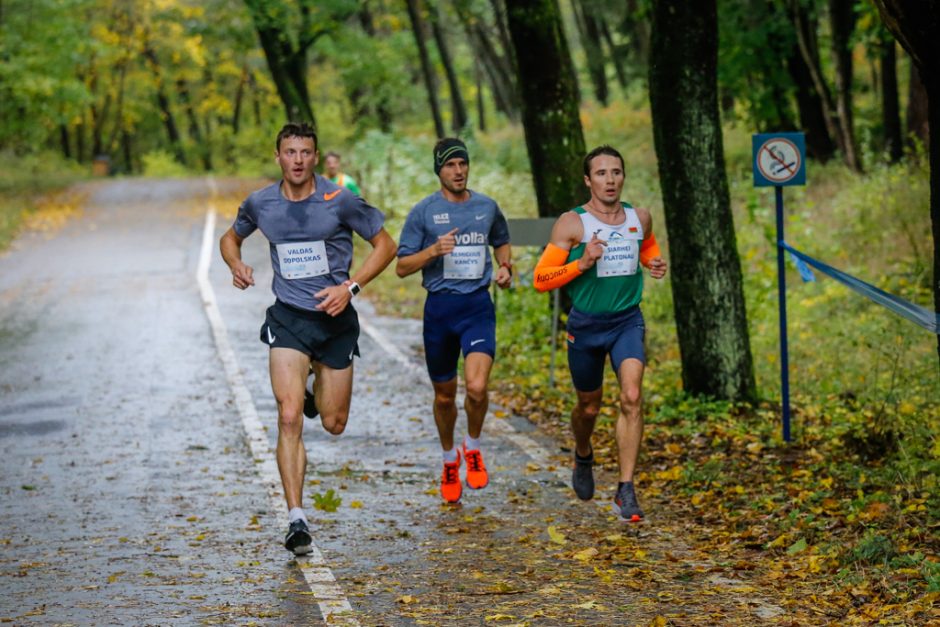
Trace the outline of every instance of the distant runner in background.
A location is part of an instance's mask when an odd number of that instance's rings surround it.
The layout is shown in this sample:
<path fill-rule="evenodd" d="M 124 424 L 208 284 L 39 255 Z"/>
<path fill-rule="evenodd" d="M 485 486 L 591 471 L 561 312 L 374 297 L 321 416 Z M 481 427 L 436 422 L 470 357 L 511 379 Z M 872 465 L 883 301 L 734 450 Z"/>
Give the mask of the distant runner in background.
<path fill-rule="evenodd" d="M 481 432 L 488 407 L 488 381 L 496 350 L 494 305 L 488 290 L 492 279 L 503 290 L 511 284 L 512 273 L 510 240 L 507 222 L 496 202 L 487 196 L 468 189 L 469 157 L 466 145 L 457 138 L 443 138 L 433 149 L 434 167 L 442 188 L 416 204 L 407 217 L 400 238 L 396 271 L 401 278 L 422 271 L 422 284 L 428 292 L 424 310 L 423 333 L 427 369 L 434 389 L 433 411 L 443 453 L 443 468 L 440 492 L 445 501 L 455 503 L 460 500 L 462 491 L 459 474 L 462 456 L 467 462 L 466 483 L 472 489 L 481 489 L 489 483 L 480 447 Z M 464 355 L 465 396 L 464 407 L 467 417 L 467 433 L 460 450 L 453 445 L 456 420 L 457 367 L 461 349 Z M 491 260 L 490 247 L 494 249 L 496 268 Z"/>
<path fill-rule="evenodd" d="M 605 145 L 588 152 L 583 161 L 584 183 L 592 194 L 588 202 L 561 215 L 554 224 L 550 240 L 534 271 L 535 288 L 542 291 L 565 287 L 573 303 L 567 323 L 567 344 L 569 368 L 577 397 L 571 416 L 571 426 L 575 442 L 572 487 L 581 500 L 590 500 L 594 493 L 592 436 L 602 400 L 605 362 L 608 358 L 618 378 L 620 409 L 615 431 L 620 475 L 614 502 L 623 521 L 638 522 L 645 516 L 637 500 L 633 479 L 643 434 L 641 403 L 642 380 L 646 361 L 644 345 L 645 323 L 640 307 L 643 289 L 643 273 L 639 265 L 646 266 L 654 279 L 665 277 L 667 267 L 653 233 L 650 211 L 620 201 L 625 178 L 623 157 L 614 148 Z"/>
<path fill-rule="evenodd" d="M 326 153 L 325 158 L 325 170 L 326 178 L 340 186 L 346 188 L 358 196 L 362 196 L 361 191 L 355 179 L 341 171 L 341 156 L 335 152 L 331 151 Z"/>

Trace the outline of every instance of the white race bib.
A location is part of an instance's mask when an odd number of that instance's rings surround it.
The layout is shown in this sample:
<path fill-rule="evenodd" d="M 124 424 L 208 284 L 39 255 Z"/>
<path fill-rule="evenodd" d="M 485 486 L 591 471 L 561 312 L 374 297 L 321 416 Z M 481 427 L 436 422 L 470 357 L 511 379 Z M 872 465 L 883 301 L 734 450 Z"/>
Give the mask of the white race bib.
<path fill-rule="evenodd" d="M 472 246 L 456 246 L 450 254 L 444 256 L 444 265 L 443 278 L 448 279 L 455 279 L 470 280 L 482 278 L 485 270 L 485 257 L 487 250 L 485 245 L 476 245 Z"/>
<path fill-rule="evenodd" d="M 324 240 L 309 242 L 297 242 L 277 244 L 276 248 L 281 275 L 286 279 L 298 279 L 324 275 L 330 272 Z"/>
<path fill-rule="evenodd" d="M 596 264 L 598 277 L 623 276 L 636 274 L 638 268 L 640 240 L 630 239 L 618 239 L 613 241 L 609 240 L 602 257 L 597 260 Z"/>

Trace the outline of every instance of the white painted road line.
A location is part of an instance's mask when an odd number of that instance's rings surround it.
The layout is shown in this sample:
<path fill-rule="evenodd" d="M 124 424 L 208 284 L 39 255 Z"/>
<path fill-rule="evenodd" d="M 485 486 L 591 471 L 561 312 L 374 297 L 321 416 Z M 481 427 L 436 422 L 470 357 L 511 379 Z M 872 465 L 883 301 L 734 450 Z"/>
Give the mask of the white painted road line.
<path fill-rule="evenodd" d="M 279 475 L 274 454 L 256 409 L 250 392 L 245 384 L 209 279 L 209 268 L 211 264 L 216 220 L 215 207 L 210 203 L 208 208 L 197 270 L 197 280 L 220 358 L 240 416 L 253 457 L 258 462 L 258 470 L 269 497 L 273 512 L 284 511 L 284 504 Z M 297 560 L 305 579 L 318 605 L 324 620 L 331 625 L 359 626 L 359 622 L 352 616 L 353 610 L 331 571 L 326 565 L 321 553 L 314 542 L 311 554 Z M 209 179 L 210 190 L 215 194 L 214 180 Z M 285 527 L 287 522 L 286 516 L 281 516 Z"/>

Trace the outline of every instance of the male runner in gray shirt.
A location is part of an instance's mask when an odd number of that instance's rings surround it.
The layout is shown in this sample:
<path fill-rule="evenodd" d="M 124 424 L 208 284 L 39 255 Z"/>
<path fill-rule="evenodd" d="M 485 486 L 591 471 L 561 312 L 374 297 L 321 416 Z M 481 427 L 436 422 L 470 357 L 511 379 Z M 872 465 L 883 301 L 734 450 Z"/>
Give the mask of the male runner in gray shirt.
<path fill-rule="evenodd" d="M 276 456 L 289 512 L 289 527 L 285 542 L 286 548 L 298 555 L 311 552 L 312 540 L 302 504 L 302 490 L 306 466 L 306 452 L 302 438 L 305 385 L 310 368 L 315 372 L 314 403 L 326 431 L 338 436 L 345 429 L 351 401 L 354 354 L 358 354 L 359 323 L 351 299 L 389 264 L 395 253 L 395 242 L 383 228 L 384 214 L 356 195 L 313 173 L 318 160 L 316 133 L 306 124 L 286 124 L 277 135 L 275 157 L 282 170 L 284 179 L 251 194 L 240 206 L 234 225 L 220 238 L 221 253 L 232 272 L 234 286 L 242 290 L 254 284 L 253 269 L 241 260 L 242 241 L 258 228 L 269 241 L 274 276 L 272 286 L 277 301 L 268 309 L 259 339 L 270 346 L 269 365 L 273 392 L 278 405 L 278 435 Z M 353 231 L 374 247 L 354 276 L 350 276 Z"/>
<path fill-rule="evenodd" d="M 488 476 L 480 450 L 479 441 L 488 404 L 488 379 L 496 351 L 494 306 L 487 289 L 494 274 L 489 249 L 492 245 L 498 265 L 494 280 L 500 288 L 509 287 L 512 277 L 510 241 L 507 222 L 496 202 L 484 195 L 468 189 L 469 157 L 465 144 L 457 138 L 443 138 L 434 148 L 434 169 L 441 182 L 441 189 L 417 204 L 408 215 L 400 237 L 396 273 L 403 278 L 421 269 L 423 285 L 428 291 L 424 312 L 423 334 L 427 367 L 435 393 L 433 411 L 443 451 L 441 494 L 446 502 L 459 502 L 462 491 L 459 475 L 461 452 L 454 448 L 454 431 L 456 419 L 457 366 L 459 355 L 463 350 L 466 388 L 465 407 L 468 426 L 461 453 L 467 462 L 466 483 L 472 489 L 480 489 L 488 485 Z"/>

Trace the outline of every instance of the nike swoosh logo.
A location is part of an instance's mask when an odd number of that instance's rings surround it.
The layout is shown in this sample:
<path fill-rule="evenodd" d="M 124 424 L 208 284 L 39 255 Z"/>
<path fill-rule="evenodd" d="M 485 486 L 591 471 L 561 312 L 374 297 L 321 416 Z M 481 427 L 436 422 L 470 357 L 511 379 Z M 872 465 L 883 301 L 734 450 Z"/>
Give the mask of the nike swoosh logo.
<path fill-rule="evenodd" d="M 331 200 L 341 192 L 343 190 L 336 190 L 336 191 L 329 193 L 324 193 L 323 197 L 325 201 L 327 201 Z"/>
<path fill-rule="evenodd" d="M 486 340 L 484 339 L 479 339 L 475 340 L 472 340 L 470 343 L 471 346 L 473 346 L 477 344 L 478 343 L 483 342 Z"/>
<path fill-rule="evenodd" d="M 354 350 L 352 350 L 349 355 L 349 360 L 351 361 L 353 358 L 354 354 Z"/>
<path fill-rule="evenodd" d="M 273 344 L 276 338 L 272 334 L 269 327 L 265 330 L 267 331 L 268 340 L 269 344 Z"/>
<path fill-rule="evenodd" d="M 485 219 L 486 215 L 485 214 L 483 215 L 479 215 L 475 216 L 475 219 L 479 221 Z"/>

